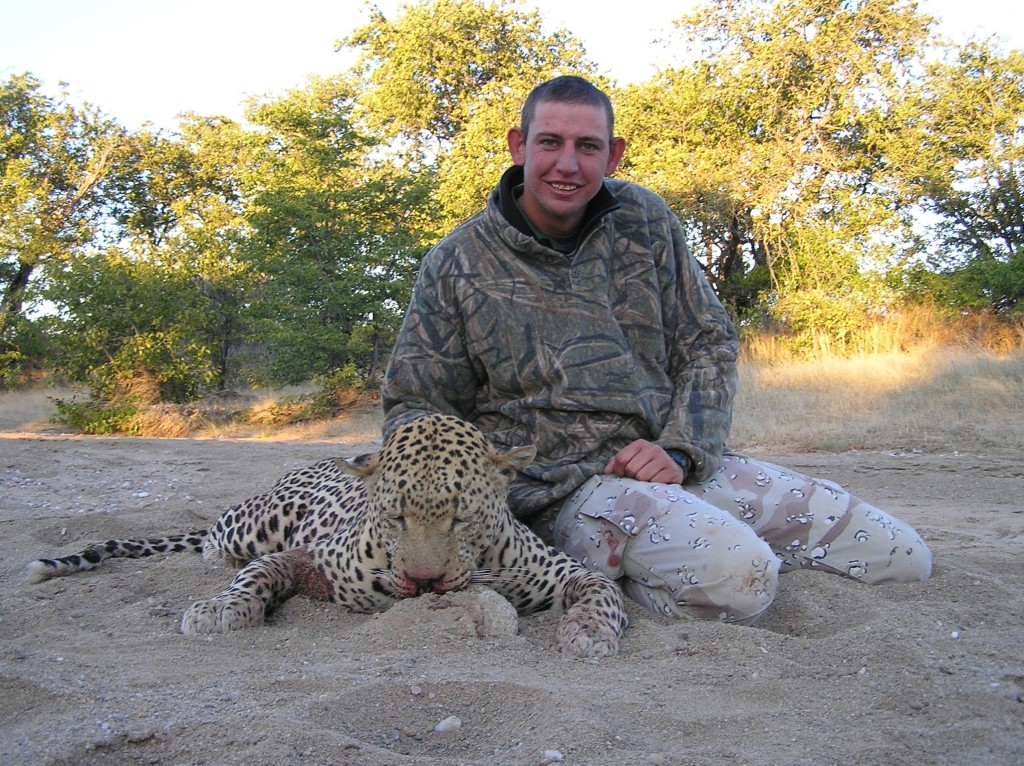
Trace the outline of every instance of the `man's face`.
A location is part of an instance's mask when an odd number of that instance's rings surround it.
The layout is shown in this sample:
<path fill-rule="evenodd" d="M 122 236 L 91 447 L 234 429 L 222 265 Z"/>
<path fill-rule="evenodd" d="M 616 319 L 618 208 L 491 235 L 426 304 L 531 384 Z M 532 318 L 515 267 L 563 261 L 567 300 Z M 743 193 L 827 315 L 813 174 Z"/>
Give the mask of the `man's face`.
<path fill-rule="evenodd" d="M 611 138 L 606 113 L 601 107 L 548 101 L 538 104 L 526 138 L 518 127 L 509 131 L 508 142 L 513 162 L 524 167 L 524 191 L 519 201 L 523 211 L 537 229 L 548 236 L 561 237 L 572 236 L 581 226 L 587 204 L 600 190 L 604 178 L 616 169 L 625 149 L 625 139 Z"/>

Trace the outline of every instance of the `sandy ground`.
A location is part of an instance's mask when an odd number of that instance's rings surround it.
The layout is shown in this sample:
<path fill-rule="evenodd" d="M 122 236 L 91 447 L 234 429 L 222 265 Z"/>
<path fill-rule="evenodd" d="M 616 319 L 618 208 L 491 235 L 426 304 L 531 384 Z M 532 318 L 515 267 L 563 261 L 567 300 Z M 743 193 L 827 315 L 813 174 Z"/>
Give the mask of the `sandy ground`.
<path fill-rule="evenodd" d="M 595 661 L 571 660 L 554 650 L 555 615 L 521 616 L 518 633 L 489 639 L 466 635 L 427 619 L 398 622 L 293 598 L 261 628 L 221 636 L 190 638 L 177 632 L 181 613 L 193 600 L 218 593 L 233 574 L 184 554 L 110 563 L 98 570 L 33 586 L 21 580 L 21 568 L 34 557 L 75 552 L 88 543 L 114 537 L 155 535 L 203 525 L 199 519 L 266 488 L 284 472 L 327 456 L 368 452 L 365 443 L 73 438 L 8 435 L 0 440 L 0 764 L 524 764 L 794 764 L 900 764 L 1024 764 L 1024 459 L 1018 456 L 861 453 L 762 455 L 779 463 L 840 482 L 916 525 L 935 550 L 935 577 L 922 584 L 872 587 L 804 571 L 784 576 L 776 604 L 757 628 L 664 620 L 633 606 L 621 656 Z M 434 725 L 452 715 L 463 722 L 457 731 L 437 732 Z"/>

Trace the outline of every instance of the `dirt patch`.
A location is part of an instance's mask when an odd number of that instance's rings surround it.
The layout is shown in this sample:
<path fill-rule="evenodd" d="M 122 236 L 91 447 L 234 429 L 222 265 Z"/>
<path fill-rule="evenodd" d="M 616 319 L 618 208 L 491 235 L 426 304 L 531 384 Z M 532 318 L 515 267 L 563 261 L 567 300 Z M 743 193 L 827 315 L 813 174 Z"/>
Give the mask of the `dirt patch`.
<path fill-rule="evenodd" d="M 0 520 L 4 557 L 0 572 L 0 762 L 7 764 L 502 764 L 641 764 L 1006 764 L 1024 761 L 1024 667 L 1021 656 L 1024 582 L 1024 459 L 1000 455 L 855 453 L 760 455 L 790 467 L 840 482 L 917 526 L 935 551 L 935 574 L 927 583 L 872 587 L 804 571 L 783 576 L 778 600 L 758 628 L 660 619 L 633 605 L 621 656 L 595 661 L 570 660 L 555 651 L 556 615 L 519 617 L 519 632 L 450 630 L 436 621 L 421 629 L 299 598 L 287 602 L 263 628 L 210 637 L 186 637 L 177 632 L 181 613 L 193 601 L 219 592 L 233 574 L 185 554 L 109 563 L 96 571 L 29 586 L 20 577 L 24 563 L 39 556 L 69 553 L 107 537 L 150 535 L 195 528 L 227 506 L 266 488 L 287 471 L 323 458 L 371 451 L 373 442 L 152 439 L 0 438 Z M 437 732 L 434 726 L 453 715 L 462 725 Z"/>

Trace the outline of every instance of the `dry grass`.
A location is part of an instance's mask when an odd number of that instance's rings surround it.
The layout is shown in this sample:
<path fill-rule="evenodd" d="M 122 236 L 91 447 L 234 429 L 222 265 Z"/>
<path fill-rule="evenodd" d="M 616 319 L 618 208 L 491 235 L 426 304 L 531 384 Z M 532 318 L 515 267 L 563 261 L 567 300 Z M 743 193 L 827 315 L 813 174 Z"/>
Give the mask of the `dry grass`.
<path fill-rule="evenodd" d="M 1019 451 L 1024 448 L 1024 350 L 1003 354 L 954 348 L 777 363 L 744 359 L 730 447 L 740 449 L 761 446 L 800 451 L 898 450 L 951 451 Z M 313 391 L 309 387 L 278 392 L 262 391 L 217 400 L 221 418 L 193 414 L 186 418 L 178 410 L 154 408 L 147 412 L 144 433 L 149 436 L 286 440 L 352 440 L 366 442 L 379 437 L 380 411 L 378 403 L 356 402 L 337 418 L 282 426 L 270 414 L 287 409 L 287 398 Z M 56 412 L 51 397 L 70 398 L 70 390 L 43 389 L 0 394 L 0 432 L 17 433 L 61 432 L 47 421 Z M 245 423 L 227 416 L 245 412 Z"/>
<path fill-rule="evenodd" d="M 923 349 L 958 349 L 968 354 L 979 353 L 1011 355 L 1024 349 L 1024 320 L 1003 318 L 987 312 L 968 313 L 952 317 L 936 308 L 925 305 L 908 305 L 841 340 L 824 333 L 815 333 L 810 339 L 762 330 L 749 333 L 744 337 L 744 356 L 753 361 L 775 363 L 857 356 L 868 357 L 898 354 L 913 354 Z"/>
<path fill-rule="evenodd" d="M 783 446 L 797 451 L 867 449 L 944 451 L 1019 450 L 1024 447 L 1024 352 L 1005 355 L 951 349 L 932 349 L 900 354 L 875 355 L 778 364 L 747 362 L 741 366 L 741 391 L 737 402 L 731 446 L 739 448 L 761 445 Z"/>
<path fill-rule="evenodd" d="M 172 405 L 152 405 L 133 417 L 131 425 L 138 435 L 153 438 L 219 438 L 294 441 L 339 440 L 366 442 L 379 439 L 381 416 L 379 403 L 369 398 L 355 398 L 342 415 L 334 418 L 294 424 L 282 424 L 283 416 L 293 409 L 292 399 L 317 390 L 310 384 L 275 391 L 263 390 L 211 397 L 196 404 L 183 407 Z M 42 387 L 14 392 L 0 392 L 0 434 L 50 434 L 73 433 L 68 427 L 51 423 L 50 419 L 57 413 L 55 399 L 73 400 L 77 392 L 67 388 Z"/>

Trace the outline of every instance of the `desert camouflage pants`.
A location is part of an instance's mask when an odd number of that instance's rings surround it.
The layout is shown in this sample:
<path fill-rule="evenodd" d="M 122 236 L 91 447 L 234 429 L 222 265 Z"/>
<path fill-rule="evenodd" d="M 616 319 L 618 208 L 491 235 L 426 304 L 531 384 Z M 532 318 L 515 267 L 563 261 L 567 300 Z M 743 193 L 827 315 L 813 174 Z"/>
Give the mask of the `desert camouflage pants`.
<path fill-rule="evenodd" d="M 725 454 L 716 475 L 701 484 L 673 485 L 647 483 L 611 476 L 594 476 L 566 500 L 552 523 L 537 532 L 590 567 L 619 580 L 628 596 L 661 615 L 709 618 L 749 624 L 755 621 L 774 599 L 779 573 L 802 567 L 843 575 L 868 583 L 926 580 L 931 571 L 931 554 L 919 535 L 907 524 L 866 503 L 832 482 L 810 478 L 774 465 L 735 454 Z"/>

